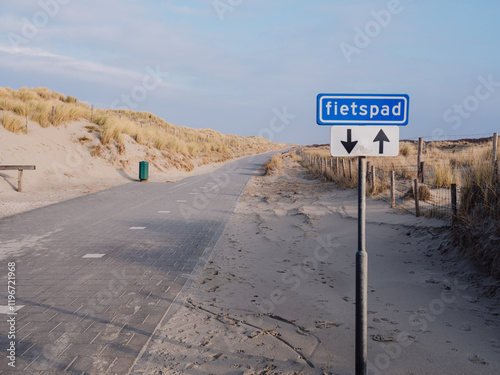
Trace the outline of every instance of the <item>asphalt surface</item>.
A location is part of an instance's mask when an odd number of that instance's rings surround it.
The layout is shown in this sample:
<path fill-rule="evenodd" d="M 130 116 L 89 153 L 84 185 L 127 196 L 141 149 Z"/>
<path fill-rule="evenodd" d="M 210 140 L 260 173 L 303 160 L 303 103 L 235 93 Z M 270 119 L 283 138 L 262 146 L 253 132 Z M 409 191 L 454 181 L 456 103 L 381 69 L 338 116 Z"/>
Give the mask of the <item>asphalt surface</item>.
<path fill-rule="evenodd" d="M 135 182 L 20 214 L 0 219 L 0 373 L 45 374 L 127 374 L 147 347 L 156 329 L 195 270 L 201 267 L 215 245 L 230 215 L 249 180 L 273 153 L 268 153 L 235 161 L 210 174 L 194 176 L 175 183 Z M 15 341 L 15 368 L 11 366 L 13 357 L 9 359 L 11 341 Z M 9 294 L 15 297 L 9 310 Z"/>

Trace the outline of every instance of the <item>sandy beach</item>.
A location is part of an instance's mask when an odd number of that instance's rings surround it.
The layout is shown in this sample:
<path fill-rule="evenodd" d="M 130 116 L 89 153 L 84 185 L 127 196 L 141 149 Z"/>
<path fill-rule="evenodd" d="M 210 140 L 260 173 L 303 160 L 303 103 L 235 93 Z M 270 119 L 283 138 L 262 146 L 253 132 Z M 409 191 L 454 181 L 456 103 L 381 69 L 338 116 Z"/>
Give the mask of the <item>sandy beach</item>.
<path fill-rule="evenodd" d="M 342 191 L 331 184 L 314 179 L 290 157 L 285 157 L 284 172 L 253 177 L 215 248 L 203 268 L 190 275 L 190 281 L 176 300 L 138 366 L 148 374 L 352 374 L 354 370 L 354 284 L 355 253 L 357 248 L 357 191 Z M 369 303 L 368 308 L 369 374 L 496 374 L 500 372 L 500 324 L 497 281 L 482 276 L 468 260 L 461 259 L 448 244 L 448 229 L 438 220 L 419 218 L 393 210 L 383 201 L 369 199 L 367 205 L 367 249 L 369 256 Z"/>

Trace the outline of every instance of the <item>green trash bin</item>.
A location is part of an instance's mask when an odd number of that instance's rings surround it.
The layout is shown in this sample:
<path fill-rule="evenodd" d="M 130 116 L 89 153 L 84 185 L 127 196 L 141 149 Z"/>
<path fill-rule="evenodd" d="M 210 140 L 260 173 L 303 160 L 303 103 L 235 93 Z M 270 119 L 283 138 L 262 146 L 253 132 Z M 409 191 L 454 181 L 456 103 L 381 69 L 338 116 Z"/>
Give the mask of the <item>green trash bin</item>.
<path fill-rule="evenodd" d="M 142 181 L 148 181 L 149 163 L 145 161 L 141 161 L 139 164 L 139 180 Z"/>

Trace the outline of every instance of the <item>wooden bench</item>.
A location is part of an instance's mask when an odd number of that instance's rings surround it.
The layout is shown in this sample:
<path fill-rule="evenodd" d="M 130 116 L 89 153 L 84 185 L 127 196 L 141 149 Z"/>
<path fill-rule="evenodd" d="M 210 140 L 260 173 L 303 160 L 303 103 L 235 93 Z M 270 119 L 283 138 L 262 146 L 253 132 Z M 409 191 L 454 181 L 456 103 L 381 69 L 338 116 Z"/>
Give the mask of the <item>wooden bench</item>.
<path fill-rule="evenodd" d="M 22 184 L 23 170 L 35 170 L 37 166 L 33 165 L 0 165 L 0 170 L 18 170 L 18 192 L 22 192 Z"/>

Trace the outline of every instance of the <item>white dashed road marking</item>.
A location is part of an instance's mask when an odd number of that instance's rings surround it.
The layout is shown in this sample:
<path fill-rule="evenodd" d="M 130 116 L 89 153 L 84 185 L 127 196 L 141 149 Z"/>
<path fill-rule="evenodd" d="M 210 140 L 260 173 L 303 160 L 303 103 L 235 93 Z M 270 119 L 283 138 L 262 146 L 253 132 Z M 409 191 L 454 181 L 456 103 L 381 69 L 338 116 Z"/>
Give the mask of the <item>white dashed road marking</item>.
<path fill-rule="evenodd" d="M 26 305 L 17 305 L 13 306 L 13 310 L 12 311 L 11 306 L 7 306 L 9 305 L 5 306 L 0 306 L 0 314 L 12 314 L 18 311 Z"/>
<path fill-rule="evenodd" d="M 100 258 L 104 256 L 106 254 L 99 254 L 95 253 L 97 254 L 87 254 L 82 257 L 83 258 Z"/>

